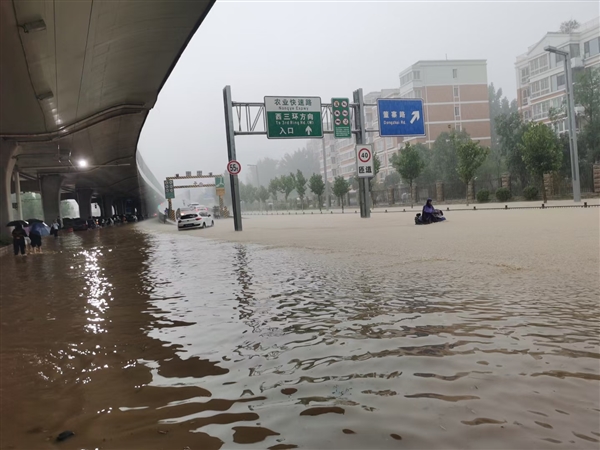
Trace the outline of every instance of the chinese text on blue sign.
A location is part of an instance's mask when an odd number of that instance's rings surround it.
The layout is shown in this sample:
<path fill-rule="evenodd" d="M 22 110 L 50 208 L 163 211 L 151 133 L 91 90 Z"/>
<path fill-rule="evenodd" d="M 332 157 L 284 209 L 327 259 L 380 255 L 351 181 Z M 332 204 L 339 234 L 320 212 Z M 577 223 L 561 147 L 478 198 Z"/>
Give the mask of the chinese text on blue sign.
<path fill-rule="evenodd" d="M 378 99 L 379 127 L 381 136 L 420 136 L 425 135 L 424 119 L 423 114 L 423 104 L 422 99 Z"/>

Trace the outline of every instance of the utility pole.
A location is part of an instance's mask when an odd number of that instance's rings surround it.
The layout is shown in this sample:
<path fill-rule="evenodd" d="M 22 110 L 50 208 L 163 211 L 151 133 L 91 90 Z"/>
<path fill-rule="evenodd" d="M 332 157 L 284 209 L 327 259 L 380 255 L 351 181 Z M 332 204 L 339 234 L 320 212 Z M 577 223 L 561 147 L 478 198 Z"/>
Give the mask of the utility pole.
<path fill-rule="evenodd" d="M 325 185 L 325 195 L 327 207 L 330 208 L 331 206 L 330 188 L 328 179 L 327 174 L 326 153 L 325 138 L 325 134 L 322 139 L 322 144 L 323 166 L 323 177 Z M 318 206 L 321 207 L 321 205 Z"/>
<path fill-rule="evenodd" d="M 353 100 L 356 105 L 355 114 L 355 120 L 357 132 L 356 133 L 356 145 L 366 144 L 364 112 L 364 102 L 362 89 L 359 89 L 353 92 Z M 370 218 L 370 202 L 369 181 L 365 178 L 358 178 L 359 186 L 359 192 L 360 204 L 361 218 Z"/>

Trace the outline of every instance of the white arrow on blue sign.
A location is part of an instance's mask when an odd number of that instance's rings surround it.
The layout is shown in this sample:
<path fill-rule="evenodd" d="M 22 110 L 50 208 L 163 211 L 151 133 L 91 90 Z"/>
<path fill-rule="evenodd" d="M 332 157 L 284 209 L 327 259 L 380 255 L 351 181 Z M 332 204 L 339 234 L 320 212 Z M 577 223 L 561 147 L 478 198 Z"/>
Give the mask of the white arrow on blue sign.
<path fill-rule="evenodd" d="M 377 99 L 379 118 L 379 122 L 380 136 L 424 136 L 425 132 L 423 110 L 423 103 L 422 99 Z"/>

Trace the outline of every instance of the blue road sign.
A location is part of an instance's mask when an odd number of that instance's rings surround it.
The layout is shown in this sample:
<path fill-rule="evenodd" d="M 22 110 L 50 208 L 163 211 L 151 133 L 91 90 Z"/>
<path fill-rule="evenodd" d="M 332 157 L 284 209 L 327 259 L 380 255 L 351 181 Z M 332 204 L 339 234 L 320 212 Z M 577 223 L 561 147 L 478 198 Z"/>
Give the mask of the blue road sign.
<path fill-rule="evenodd" d="M 378 107 L 380 136 L 421 136 L 425 135 L 424 119 L 423 112 L 423 103 L 422 99 L 377 99 Z"/>

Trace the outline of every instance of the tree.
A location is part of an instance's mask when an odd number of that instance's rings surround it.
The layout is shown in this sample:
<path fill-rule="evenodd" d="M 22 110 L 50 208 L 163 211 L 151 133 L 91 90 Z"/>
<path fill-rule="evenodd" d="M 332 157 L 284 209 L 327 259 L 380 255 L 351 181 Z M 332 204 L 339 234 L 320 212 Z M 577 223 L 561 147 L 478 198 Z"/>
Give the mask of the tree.
<path fill-rule="evenodd" d="M 322 209 L 322 202 L 321 198 L 324 193 L 325 189 L 325 184 L 323 180 L 322 175 L 313 173 L 313 174 L 309 180 L 309 188 L 313 194 L 317 196 L 320 212 Z"/>
<path fill-rule="evenodd" d="M 483 164 L 489 153 L 489 149 L 481 146 L 478 142 L 470 140 L 466 142 L 459 142 L 456 147 L 458 160 L 457 171 L 460 178 L 467 186 L 467 206 L 469 201 L 468 192 L 468 185 L 473 179 L 478 168 Z"/>
<path fill-rule="evenodd" d="M 373 177 L 368 179 L 369 187 L 369 193 L 370 191 L 373 207 L 376 203 L 376 198 L 375 189 L 377 184 L 376 177 L 380 171 L 381 165 L 381 161 L 378 155 L 374 153 L 373 158 L 373 168 L 374 170 Z"/>
<path fill-rule="evenodd" d="M 413 181 L 421 174 L 425 167 L 425 165 L 417 149 L 408 142 L 403 150 L 402 148 L 399 155 L 395 154 L 391 158 L 392 165 L 400 175 L 404 181 L 408 181 L 410 188 L 411 206 L 412 208 L 413 200 L 412 191 Z"/>
<path fill-rule="evenodd" d="M 344 197 L 350 190 L 350 185 L 348 181 L 342 176 L 337 176 L 334 181 L 333 190 L 334 195 L 340 200 L 342 208 L 342 213 L 344 210 Z"/>
<path fill-rule="evenodd" d="M 572 19 L 571 20 L 565 21 L 561 23 L 559 32 L 569 34 L 571 33 L 580 27 L 579 21 Z"/>
<path fill-rule="evenodd" d="M 385 177 L 384 182 L 384 186 L 387 188 L 393 187 L 397 185 L 401 182 L 402 179 L 399 173 L 397 171 L 391 173 Z"/>
<path fill-rule="evenodd" d="M 304 173 L 315 173 L 319 172 L 319 159 L 312 151 L 305 149 L 299 149 L 292 153 L 286 153 L 278 165 L 279 173 L 283 175 L 289 173 L 293 173 L 297 170 L 300 170 Z"/>
<path fill-rule="evenodd" d="M 300 197 L 302 210 L 303 210 L 304 202 L 304 197 L 306 192 L 306 188 L 307 180 L 304 176 L 302 172 L 298 169 L 295 178 L 295 188 L 298 195 Z"/>
<path fill-rule="evenodd" d="M 281 191 L 280 180 L 281 179 L 275 178 L 271 180 L 269 184 L 268 191 L 271 195 L 276 202 L 277 200 L 277 193 Z"/>
<path fill-rule="evenodd" d="M 578 144 L 580 144 L 580 161 L 587 153 L 587 157 L 589 164 L 600 160 L 600 69 L 596 68 L 587 68 L 577 78 L 574 88 L 574 98 L 576 104 L 582 106 L 584 110 L 580 126 L 580 133 L 578 137 Z"/>
<path fill-rule="evenodd" d="M 269 197 L 269 192 L 264 186 L 260 186 L 257 191 L 257 196 L 259 200 L 265 204 Z"/>
<path fill-rule="evenodd" d="M 354 176 L 352 176 L 347 180 L 350 187 L 354 190 L 358 190 L 359 186 L 358 178 Z"/>
<path fill-rule="evenodd" d="M 523 159 L 521 151 L 522 149 L 521 145 L 524 132 L 528 129 L 529 123 L 523 122 L 521 115 L 516 112 L 508 114 L 502 114 L 495 119 L 498 136 L 498 140 L 502 154 L 505 158 L 509 172 L 517 178 L 523 188 L 528 185 L 529 177 L 529 173 Z"/>
<path fill-rule="evenodd" d="M 282 175 L 279 179 L 279 185 L 280 191 L 284 194 L 286 203 L 288 201 L 288 197 L 291 192 L 295 189 L 295 178 L 292 172 L 288 175 Z"/>
<path fill-rule="evenodd" d="M 522 148 L 523 161 L 530 172 L 541 180 L 543 200 L 546 204 L 547 198 L 543 175 L 547 173 L 555 172 L 560 168 L 562 159 L 562 153 L 559 147 L 556 136 L 551 128 L 542 123 L 533 123 L 523 135 Z"/>

